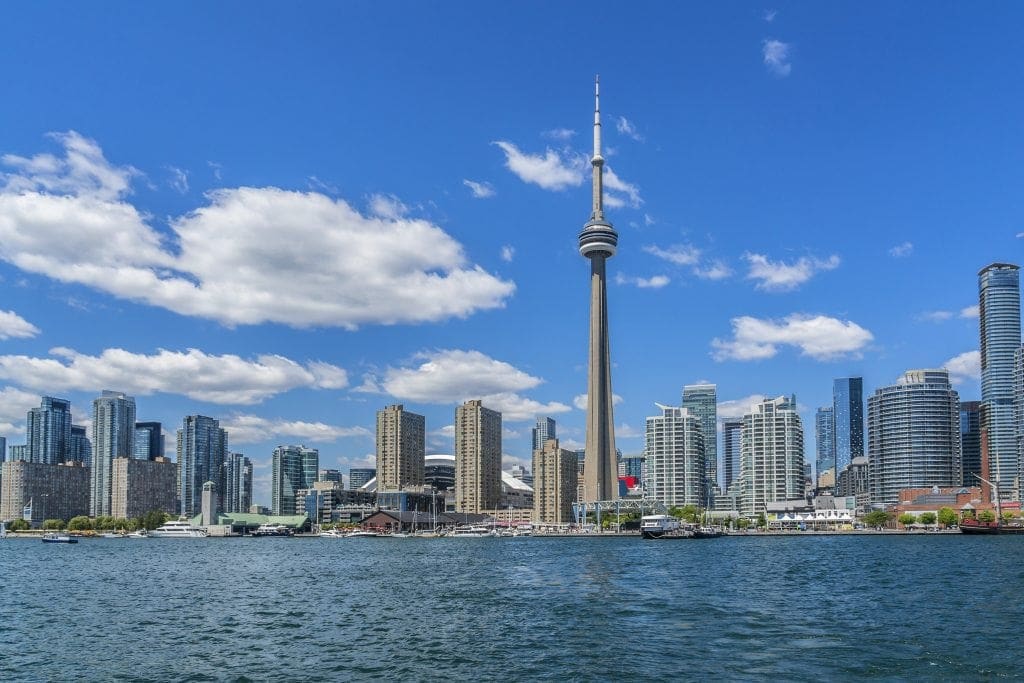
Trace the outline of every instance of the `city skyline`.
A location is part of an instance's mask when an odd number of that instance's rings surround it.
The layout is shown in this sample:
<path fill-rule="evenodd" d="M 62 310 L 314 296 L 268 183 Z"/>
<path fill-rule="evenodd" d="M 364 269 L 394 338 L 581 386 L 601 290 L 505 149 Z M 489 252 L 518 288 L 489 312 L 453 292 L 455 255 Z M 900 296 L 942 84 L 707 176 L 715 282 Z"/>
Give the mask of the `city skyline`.
<path fill-rule="evenodd" d="M 105 389 L 135 398 L 138 420 L 158 421 L 169 434 L 189 415 L 211 416 L 230 434 L 231 449 L 253 461 L 254 502 L 270 503 L 271 454 L 278 445 L 304 443 L 319 450 L 323 468 L 373 467 L 375 413 L 397 402 L 426 418 L 427 453 L 452 453 L 455 406 L 473 398 L 502 413 L 505 466 L 531 463 L 531 429 L 538 415 L 557 419 L 560 446 L 576 450 L 585 442 L 587 267 L 576 244 L 588 189 L 588 126 L 594 73 L 605 85 L 606 210 L 624 239 L 607 276 L 616 444 L 626 454 L 640 453 L 651 403 L 676 404 L 684 384 L 716 383 L 719 421 L 738 416 L 763 397 L 795 394 L 811 461 L 815 409 L 831 404 L 834 378 L 863 377 L 865 398 L 912 368 L 947 368 L 962 400 L 980 400 L 977 272 L 992 262 L 1022 262 L 1024 228 L 1018 199 L 1019 95 L 1004 86 L 1022 67 L 1013 31 L 1024 11 L 1003 5 L 980 16 L 964 8 L 790 7 L 771 13 L 763 6 L 641 8 L 615 26 L 629 57 L 584 55 L 562 45 L 564 32 L 597 33 L 603 12 L 582 12 L 583 4 L 548 8 L 482 8 L 469 16 L 453 7 L 270 7 L 236 25 L 230 6 L 211 7 L 200 26 L 187 8 L 125 6 L 120 17 L 76 8 L 0 7 L 0 40 L 8 54 L 34 55 L 10 73 L 10 107 L 0 113 L 0 430 L 10 447 L 24 442 L 27 414 L 45 395 L 71 400 L 74 423 L 91 427 L 91 402 Z M 498 54 L 482 32 L 464 30 L 474 19 L 536 38 L 537 50 Z M 379 39 L 413 41 L 426 25 L 437 38 L 406 54 L 391 53 Z M 203 69 L 182 68 L 180 44 L 188 34 L 188 53 Z M 948 50 L 947 26 L 958 25 L 956 50 Z M 93 67 L 114 75 L 100 83 L 90 77 Z M 33 42 L 45 25 L 47 50 Z"/>

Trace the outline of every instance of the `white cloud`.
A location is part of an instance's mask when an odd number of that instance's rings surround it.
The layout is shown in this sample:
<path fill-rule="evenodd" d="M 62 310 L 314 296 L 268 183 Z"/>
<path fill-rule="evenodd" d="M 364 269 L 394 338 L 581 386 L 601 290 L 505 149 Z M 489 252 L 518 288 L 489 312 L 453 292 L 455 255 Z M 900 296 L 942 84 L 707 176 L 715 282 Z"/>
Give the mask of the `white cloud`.
<path fill-rule="evenodd" d="M 98 356 L 89 356 L 64 347 L 50 350 L 51 358 L 38 358 L 19 355 L 0 356 L 0 377 L 24 387 L 45 391 L 95 391 L 113 389 L 136 395 L 159 393 L 179 394 L 211 403 L 244 405 L 258 403 L 274 395 L 297 388 L 338 389 L 347 385 L 347 375 L 342 368 L 314 361 L 304 366 L 279 355 L 263 355 L 249 361 L 236 355 L 210 355 L 196 349 L 181 352 L 162 350 L 153 355 L 138 354 L 116 348 L 106 349 Z"/>
<path fill-rule="evenodd" d="M 215 180 L 219 181 L 222 180 L 222 172 L 223 166 L 219 163 L 211 161 L 207 161 L 208 168 L 210 168 Z"/>
<path fill-rule="evenodd" d="M 617 284 L 622 285 L 629 284 L 634 285 L 640 288 L 649 288 L 658 289 L 670 284 L 670 278 L 663 275 L 657 275 L 647 278 L 627 276 L 620 273 L 616 275 L 615 280 Z"/>
<path fill-rule="evenodd" d="M 419 353 L 412 359 L 419 365 L 401 368 L 388 368 L 381 378 L 370 376 L 356 391 L 386 393 L 398 399 L 431 404 L 459 403 L 471 399 L 481 399 L 485 407 L 501 411 L 505 421 L 532 420 L 538 414 L 567 412 L 570 407 L 554 401 L 546 404 L 521 396 L 519 392 L 537 387 L 544 381 L 522 371 L 507 363 L 493 359 L 478 351 L 439 350 Z"/>
<path fill-rule="evenodd" d="M 636 208 L 643 204 L 638 188 L 634 185 L 624 181 L 618 177 L 610 167 L 605 166 L 603 173 L 604 201 L 609 207 L 618 208 L 627 205 Z M 625 198 L 617 193 L 625 193 Z"/>
<path fill-rule="evenodd" d="M 24 425 L 29 409 L 40 406 L 40 395 L 29 393 L 13 387 L 2 387 L 0 391 L 0 436 L 6 436 L 9 442 L 17 432 L 24 434 Z M 6 455 L 0 453 L 0 458 Z"/>
<path fill-rule="evenodd" d="M 577 134 L 575 130 L 563 128 L 558 128 L 542 132 L 542 135 L 547 138 L 558 141 L 567 141 Z"/>
<path fill-rule="evenodd" d="M 980 351 L 976 350 L 966 352 L 962 353 L 946 361 L 942 366 L 949 371 L 951 383 L 958 385 L 970 381 L 977 381 L 981 378 Z"/>
<path fill-rule="evenodd" d="M 644 245 L 641 249 L 645 252 L 677 265 L 689 266 L 698 264 L 701 256 L 701 250 L 691 245 L 681 244 L 676 245 L 672 245 L 664 249 L 655 245 Z"/>
<path fill-rule="evenodd" d="M 40 330 L 34 325 L 30 323 L 12 311 L 6 311 L 0 310 L 0 340 L 15 338 L 30 338 L 39 334 Z"/>
<path fill-rule="evenodd" d="M 712 344 L 715 350 L 712 356 L 717 360 L 739 360 L 743 361 L 770 358 L 776 355 L 781 344 L 799 348 L 802 354 L 818 360 L 828 360 L 847 355 L 858 356 L 860 351 L 874 338 L 870 332 L 851 321 L 845 321 L 821 315 L 814 316 L 793 314 L 780 321 L 743 316 L 732 319 L 733 338 L 729 340 L 713 339 Z"/>
<path fill-rule="evenodd" d="M 510 245 L 504 245 L 501 249 L 500 255 L 502 260 L 506 262 L 512 262 L 514 258 L 515 252 L 515 248 Z"/>
<path fill-rule="evenodd" d="M 751 394 L 751 395 L 738 399 L 722 401 L 717 404 L 717 418 L 720 420 L 741 418 L 746 414 L 752 412 L 753 407 L 763 401 L 765 397 L 763 394 Z"/>
<path fill-rule="evenodd" d="M 254 415 L 237 414 L 220 419 L 220 425 L 229 432 L 229 439 L 232 444 L 250 444 L 273 440 L 286 441 L 296 440 L 314 443 L 324 443 L 333 442 L 340 438 L 351 437 L 373 437 L 372 433 L 364 427 L 342 427 L 316 422 L 294 421 L 264 418 Z"/>
<path fill-rule="evenodd" d="M 790 62 L 790 51 L 791 45 L 774 39 L 765 39 L 762 44 L 763 61 L 769 72 L 776 76 L 781 78 L 789 75 L 791 71 L 792 66 Z"/>
<path fill-rule="evenodd" d="M 777 10 L 771 9 L 765 11 L 762 16 L 764 21 L 769 23 L 773 22 L 777 15 Z"/>
<path fill-rule="evenodd" d="M 720 260 L 716 259 L 709 262 L 703 266 L 693 268 L 693 273 L 699 278 L 716 281 L 730 277 L 733 271 L 727 264 Z"/>
<path fill-rule="evenodd" d="M 900 258 L 908 256 L 912 254 L 914 249 L 914 245 L 911 242 L 907 241 L 889 249 L 889 255 L 895 258 Z"/>
<path fill-rule="evenodd" d="M 1024 232 L 1020 232 L 1016 234 L 1017 239 L 1018 238 L 1024 238 Z"/>
<path fill-rule="evenodd" d="M 968 306 L 961 309 L 959 313 L 959 317 L 967 319 L 978 318 L 980 314 L 979 311 L 979 305 L 975 304 L 975 305 Z"/>
<path fill-rule="evenodd" d="M 475 198 L 488 198 L 495 195 L 495 191 L 492 185 L 488 182 L 478 182 L 467 179 L 463 179 L 463 184 L 468 187 Z"/>
<path fill-rule="evenodd" d="M 619 133 L 631 138 L 636 141 L 642 142 L 644 139 L 639 133 L 634 124 L 625 117 L 619 116 L 616 122 L 616 128 Z"/>
<path fill-rule="evenodd" d="M 942 310 L 936 310 L 922 313 L 917 316 L 917 320 L 932 322 L 940 322 L 948 320 L 953 317 L 953 312 Z"/>
<path fill-rule="evenodd" d="M 429 433 L 434 436 L 438 436 L 450 439 L 454 439 L 455 435 L 455 428 L 454 424 L 448 425 Z"/>
<path fill-rule="evenodd" d="M 573 403 L 577 409 L 585 411 L 588 405 L 588 396 L 586 393 L 580 394 L 574 397 Z M 623 397 L 613 393 L 613 406 L 618 405 L 623 402 Z"/>
<path fill-rule="evenodd" d="M 189 189 L 188 172 L 182 169 L 172 166 L 167 167 L 167 169 L 170 174 L 170 179 L 167 181 L 171 188 L 182 194 L 187 193 Z"/>
<path fill-rule="evenodd" d="M 637 430 L 625 423 L 622 423 L 614 430 L 616 438 L 630 439 L 643 437 L 645 436 L 645 432 Z"/>
<path fill-rule="evenodd" d="M 826 260 L 804 257 L 791 264 L 771 261 L 764 255 L 753 253 L 746 253 L 743 257 L 750 265 L 747 279 L 757 280 L 756 288 L 767 291 L 786 291 L 793 290 L 813 277 L 814 273 L 832 270 L 838 267 L 840 260 L 837 255 L 832 255 Z"/>
<path fill-rule="evenodd" d="M 558 191 L 582 185 L 585 179 L 586 159 L 569 151 L 561 153 L 548 148 L 543 155 L 533 155 L 522 152 L 511 142 L 497 141 L 493 143 L 501 148 L 506 156 L 506 167 L 526 183 L 532 183 L 544 189 Z"/>
<path fill-rule="evenodd" d="M 502 306 L 516 287 L 467 262 L 462 245 L 429 221 L 402 217 L 406 208 L 393 197 L 378 195 L 370 199 L 372 215 L 364 216 L 347 203 L 316 193 L 249 187 L 216 190 L 206 195 L 207 204 L 171 221 L 172 237 L 165 240 L 126 199 L 134 169 L 109 165 L 96 144 L 71 133 L 57 138 L 65 145 L 65 157 L 2 157 L 17 173 L 7 175 L 0 196 L 0 258 L 26 271 L 81 284 L 121 297 L 230 325 L 278 322 L 300 327 L 433 322 Z"/>

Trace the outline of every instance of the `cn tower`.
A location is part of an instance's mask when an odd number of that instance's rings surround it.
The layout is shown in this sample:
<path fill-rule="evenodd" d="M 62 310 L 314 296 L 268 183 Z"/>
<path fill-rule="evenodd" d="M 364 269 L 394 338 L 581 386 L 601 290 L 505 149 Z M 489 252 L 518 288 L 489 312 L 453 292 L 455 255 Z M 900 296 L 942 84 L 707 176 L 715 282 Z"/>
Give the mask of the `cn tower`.
<path fill-rule="evenodd" d="M 591 262 L 591 274 L 587 423 L 584 468 L 585 503 L 617 499 L 618 485 L 611 380 L 606 288 L 606 260 L 615 254 L 618 236 L 611 224 L 604 218 L 602 176 L 604 160 L 601 154 L 601 128 L 599 108 L 599 82 L 595 80 L 594 149 L 591 161 L 593 181 L 592 202 L 592 215 L 579 236 L 579 252 Z"/>

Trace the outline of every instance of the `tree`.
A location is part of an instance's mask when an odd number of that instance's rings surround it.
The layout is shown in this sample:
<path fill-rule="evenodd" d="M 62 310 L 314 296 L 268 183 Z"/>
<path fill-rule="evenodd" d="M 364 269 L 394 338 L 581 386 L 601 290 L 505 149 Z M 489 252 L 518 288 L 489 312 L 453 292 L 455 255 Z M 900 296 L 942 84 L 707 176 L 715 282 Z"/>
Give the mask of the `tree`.
<path fill-rule="evenodd" d="M 151 510 L 143 515 L 140 519 L 142 527 L 148 530 L 153 530 L 163 525 L 169 517 L 166 513 L 160 510 Z"/>
<path fill-rule="evenodd" d="M 14 519 L 10 524 L 8 528 L 11 531 L 19 531 L 28 530 L 30 527 L 30 523 L 23 519 Z"/>
<path fill-rule="evenodd" d="M 1008 523 L 1016 517 L 1016 514 L 1011 510 L 1002 511 L 1001 518 L 1004 523 Z"/>
<path fill-rule="evenodd" d="M 761 512 L 758 516 L 757 521 L 757 526 L 760 528 L 765 528 L 767 525 L 767 519 L 765 513 Z"/>
<path fill-rule="evenodd" d="M 60 519 L 47 519 L 42 523 L 41 528 L 45 530 L 62 530 L 65 526 L 65 522 Z"/>
<path fill-rule="evenodd" d="M 740 517 L 742 518 L 737 519 L 735 523 L 737 528 L 741 530 L 744 530 L 750 526 L 750 520 L 746 518 Z"/>
<path fill-rule="evenodd" d="M 882 527 L 890 521 L 891 517 L 889 513 L 882 510 L 874 510 L 864 515 L 863 520 L 866 525 L 878 528 Z"/>
<path fill-rule="evenodd" d="M 940 524 L 947 528 L 957 523 L 958 517 L 955 511 L 951 508 L 947 507 L 943 507 L 938 512 L 937 519 Z"/>
<path fill-rule="evenodd" d="M 936 513 L 930 512 L 925 512 L 920 515 L 919 521 L 923 524 L 929 526 L 935 524 L 937 517 Z"/>
<path fill-rule="evenodd" d="M 74 517 L 70 520 L 67 527 L 69 531 L 83 531 L 92 530 L 93 526 L 91 520 L 86 516 L 82 515 Z"/>
<path fill-rule="evenodd" d="M 908 512 L 904 512 L 898 516 L 898 522 L 906 527 L 915 523 L 918 519 L 914 515 Z"/>
<path fill-rule="evenodd" d="M 990 509 L 986 509 L 978 512 L 977 519 L 981 522 L 990 523 L 996 521 L 996 517 L 995 512 Z"/>

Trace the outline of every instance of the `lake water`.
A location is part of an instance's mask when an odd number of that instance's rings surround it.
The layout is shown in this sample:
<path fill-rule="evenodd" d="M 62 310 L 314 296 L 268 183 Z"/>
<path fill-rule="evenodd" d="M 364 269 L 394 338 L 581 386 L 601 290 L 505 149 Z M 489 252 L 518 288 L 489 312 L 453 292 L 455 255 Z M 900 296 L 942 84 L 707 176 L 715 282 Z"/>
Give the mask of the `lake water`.
<path fill-rule="evenodd" d="M 472 680 L 476 681 L 543 680 L 986 680 L 1024 677 L 1024 538 L 917 535 L 730 538 L 671 542 L 634 539 L 212 539 L 86 540 L 70 546 L 19 540 L 0 541 L 0 570 L 5 584 L 0 606 L 0 680 Z"/>

